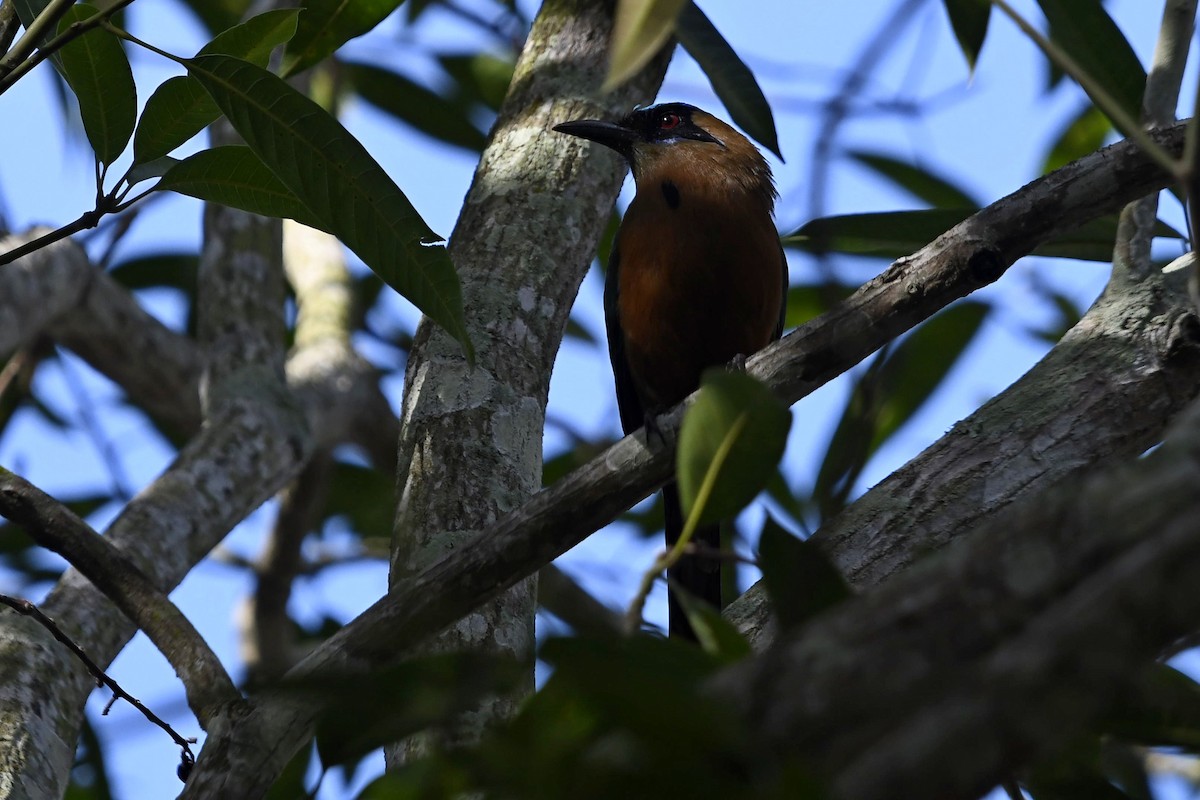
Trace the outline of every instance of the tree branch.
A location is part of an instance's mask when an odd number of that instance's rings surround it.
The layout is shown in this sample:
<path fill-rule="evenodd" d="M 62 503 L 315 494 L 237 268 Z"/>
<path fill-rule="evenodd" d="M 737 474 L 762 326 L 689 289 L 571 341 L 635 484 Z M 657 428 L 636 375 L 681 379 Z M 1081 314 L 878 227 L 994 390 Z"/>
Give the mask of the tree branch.
<path fill-rule="evenodd" d="M 241 695 L 215 655 L 189 621 L 167 597 L 122 553 L 59 502 L 8 470 L 0 468 L 0 514 L 19 525 L 40 545 L 62 556 L 94 584 L 135 624 L 143 630 L 176 671 L 184 685 L 189 703 L 202 725 L 206 725 L 218 706 L 241 701 Z"/>
<path fill-rule="evenodd" d="M 1132 199 L 1161 188 L 1169 178 L 1134 145 L 1123 141 L 1037 180 L 968 219 L 910 258 L 901 260 L 830 312 L 803 326 L 749 361 L 748 371 L 764 380 L 788 402 L 793 402 L 857 363 L 874 349 L 969 292 L 999 278 L 1015 260 L 1042 242 L 1096 216 L 1113 212 Z M 353 674 L 393 661 L 412 646 L 561 554 L 666 481 L 673 462 L 669 447 L 646 448 L 637 434 L 627 437 L 455 550 L 453 555 L 424 569 L 359 616 L 293 669 L 290 675 Z M 218 743 L 210 770 L 204 769 L 209 747 L 201 754 L 198 773 L 207 772 L 213 782 L 197 782 L 188 792 L 219 791 L 220 780 L 255 780 L 265 787 L 290 754 L 305 741 L 319 702 L 263 695 L 251 700 L 251 712 L 232 721 L 230 735 L 208 740 Z M 228 741 L 271 741 L 270 753 L 231 752 Z M 1179 151 L 1183 125 L 1152 134 L 1166 148 Z M 658 421 L 671 440 L 683 412 L 683 405 Z"/>
<path fill-rule="evenodd" d="M 1178 637 L 1194 629 L 1200 610 L 1200 595 L 1190 589 L 1200 581 L 1200 493 L 1200 403 L 1192 403 L 1155 453 L 1057 486 L 986 520 L 963 541 L 809 623 L 785 642 L 719 676 L 711 688 L 743 713 L 775 753 L 804 759 L 837 797 L 871 800 L 898 797 L 976 798 L 1015 767 L 1064 744 L 1136 686 L 1141 669 Z"/>

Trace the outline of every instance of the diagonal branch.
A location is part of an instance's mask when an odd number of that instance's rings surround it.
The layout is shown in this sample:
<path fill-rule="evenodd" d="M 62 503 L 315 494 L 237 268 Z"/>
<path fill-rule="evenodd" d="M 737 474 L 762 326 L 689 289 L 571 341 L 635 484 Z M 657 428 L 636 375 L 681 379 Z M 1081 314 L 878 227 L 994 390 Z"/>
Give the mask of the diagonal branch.
<path fill-rule="evenodd" d="M 241 695 L 216 656 L 188 619 L 127 557 L 63 505 L 17 475 L 0 467 L 0 514 L 19 525 L 40 545 L 62 556 L 102 591 L 135 624 L 142 629 L 174 668 L 184 685 L 189 705 L 205 727 L 219 706 L 240 701 Z"/>
<path fill-rule="evenodd" d="M 960 297 L 999 278 L 1015 260 L 1042 242 L 1091 218 L 1115 211 L 1130 200 L 1163 187 L 1169 179 L 1136 146 L 1124 141 L 1041 178 L 968 219 L 913 256 L 900 261 L 827 314 L 803 326 L 752 360 L 747 368 L 792 403 L 850 367 L 878 347 Z M 393 661 L 413 645 L 553 559 L 652 491 L 669 476 L 673 459 L 668 447 L 645 448 L 639 436 L 627 437 L 484 531 L 451 556 L 423 570 L 357 618 L 292 670 L 291 675 L 351 674 Z M 224 780 L 266 780 L 309 735 L 310 725 L 320 706 L 315 698 L 300 700 L 265 694 L 251 700 L 251 712 L 232 723 L 236 729 L 223 739 L 273 741 L 273 752 L 245 760 L 240 768 L 223 774 Z M 1165 148 L 1178 152 L 1182 142 L 1183 125 L 1152 134 Z M 672 438 L 683 412 L 683 406 L 660 419 L 660 427 Z M 225 744 L 213 758 L 226 767 L 235 756 Z M 196 792 L 212 788 L 216 783 L 196 783 Z M 207 749 L 199 761 L 204 773 Z"/>
<path fill-rule="evenodd" d="M 1156 452 L 1058 485 L 987 520 L 956 545 L 816 619 L 778 645 L 719 676 L 710 687 L 739 710 L 773 753 L 802 759 L 836 796 L 866 800 L 906 797 L 976 798 L 1017 766 L 1062 747 L 1135 688 L 1144 668 L 1178 637 L 1194 629 L 1200 610 L 1200 529 L 1194 524 L 1200 509 L 1200 402 L 1190 405 Z"/>

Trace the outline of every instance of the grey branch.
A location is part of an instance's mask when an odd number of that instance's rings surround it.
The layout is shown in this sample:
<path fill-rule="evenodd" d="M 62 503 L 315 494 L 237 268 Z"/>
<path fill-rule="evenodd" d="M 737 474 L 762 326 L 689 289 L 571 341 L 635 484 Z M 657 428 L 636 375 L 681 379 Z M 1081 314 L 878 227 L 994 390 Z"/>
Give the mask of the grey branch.
<path fill-rule="evenodd" d="M 747 368 L 792 403 L 858 362 L 870 352 L 960 297 L 1000 277 L 1015 260 L 1043 242 L 1091 218 L 1116 211 L 1127 202 L 1165 186 L 1168 177 L 1131 143 L 1121 142 L 1037 180 L 968 219 L 913 256 L 898 262 L 832 311 L 802 327 L 751 360 Z M 485 530 L 451 556 L 421 571 L 346 626 L 292 671 L 291 675 L 350 674 L 384 664 L 567 550 L 659 486 L 669 476 L 672 460 L 668 447 L 647 448 L 637 435 L 626 438 Z M 308 736 L 308 727 L 320 706 L 262 696 L 251 700 L 251 713 L 231 722 L 237 730 L 224 739 L 271 741 L 277 746 L 271 753 L 236 754 L 223 746 L 217 759 L 224 769 L 240 754 L 248 757 L 225 776 L 229 780 L 265 780 Z M 1152 134 L 1167 148 L 1177 153 L 1182 142 L 1183 125 Z M 683 413 L 683 405 L 659 420 L 670 439 Z"/>
<path fill-rule="evenodd" d="M 1160 448 L 1148 456 L 1069 481 L 988 518 L 965 540 L 809 624 L 782 644 L 720 676 L 712 688 L 744 713 L 752 726 L 778 751 L 801 757 L 829 781 L 836 797 L 875 800 L 897 797 L 975 798 L 1004 777 L 1007 771 L 1062 744 L 1136 686 L 1141 668 L 1194 626 L 1200 614 L 1200 532 L 1195 524 L 1200 504 L 1200 404 L 1191 405 Z"/>
<path fill-rule="evenodd" d="M 40 545 L 62 556 L 102 591 L 135 624 L 144 631 L 176 671 L 185 687 L 189 703 L 202 725 L 206 725 L 217 707 L 241 700 L 241 695 L 215 655 L 189 621 L 169 599 L 122 553 L 59 502 L 18 476 L 0 467 L 0 514 L 19 525 Z"/>

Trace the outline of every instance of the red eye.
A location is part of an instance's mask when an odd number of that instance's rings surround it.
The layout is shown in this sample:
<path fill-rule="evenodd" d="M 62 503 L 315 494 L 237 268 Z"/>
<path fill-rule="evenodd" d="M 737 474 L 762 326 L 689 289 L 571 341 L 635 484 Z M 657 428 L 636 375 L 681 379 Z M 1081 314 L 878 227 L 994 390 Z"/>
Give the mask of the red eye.
<path fill-rule="evenodd" d="M 660 119 L 660 130 L 669 130 L 678 126 L 681 121 L 679 115 L 673 113 L 669 113 L 663 115 Z"/>

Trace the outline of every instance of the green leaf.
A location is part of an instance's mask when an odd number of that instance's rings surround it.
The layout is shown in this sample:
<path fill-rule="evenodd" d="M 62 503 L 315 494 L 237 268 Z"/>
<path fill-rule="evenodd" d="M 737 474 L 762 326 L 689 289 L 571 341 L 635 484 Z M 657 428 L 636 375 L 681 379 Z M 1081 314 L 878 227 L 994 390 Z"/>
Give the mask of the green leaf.
<path fill-rule="evenodd" d="M 836 304 L 850 295 L 858 287 L 839 283 L 823 283 L 813 284 L 791 284 L 788 289 L 787 300 L 787 309 L 784 326 L 786 330 L 806 322 L 833 308 Z"/>
<path fill-rule="evenodd" d="M 699 519 L 699 525 L 733 516 L 760 492 L 774 472 L 784 451 L 791 422 L 790 412 L 764 384 L 740 371 L 731 371 L 723 367 L 706 370 L 702 378 L 700 394 L 683 419 L 677 453 L 677 471 L 681 502 L 685 514 L 690 514 L 705 484 L 712 485 Z"/>
<path fill-rule="evenodd" d="M 825 458 L 818 472 L 813 494 L 825 520 L 842 509 L 861 472 L 872 455 L 924 405 L 977 334 L 990 307 L 983 303 L 968 301 L 957 304 L 937 315 L 914 331 L 891 350 L 882 352 L 859 378 L 833 435 Z"/>
<path fill-rule="evenodd" d="M 515 660 L 477 653 L 463 653 L 428 655 L 396 666 L 357 676 L 353 681 L 316 677 L 285 681 L 281 688 L 284 692 L 315 693 L 325 701 L 316 725 L 317 750 L 325 766 L 343 764 L 356 759 L 385 744 L 396 741 L 475 706 L 483 696 L 507 691 L 523 680 L 525 671 Z"/>
<path fill-rule="evenodd" d="M 631 78 L 647 64 L 667 42 L 676 27 L 676 21 L 688 0 L 618 0 L 610 48 L 610 62 L 608 74 L 601 89 L 602 93 L 610 92 Z"/>
<path fill-rule="evenodd" d="M 464 109 L 433 91 L 391 70 L 368 64 L 347 63 L 345 66 L 357 92 L 364 100 L 404 123 L 438 140 L 476 152 L 481 152 L 486 140 L 485 134 L 478 130 Z"/>
<path fill-rule="evenodd" d="M 1139 119 L 1146 80 L 1146 73 L 1135 52 L 1122 32 L 1097 0 L 1037 0 L 1049 23 L 1051 40 L 1076 62 L 1134 120 Z"/>
<path fill-rule="evenodd" d="M 693 2 L 688 2 L 679 15 L 676 30 L 680 43 L 696 61 L 709 79 L 714 91 L 729 112 L 734 122 L 753 138 L 782 159 L 772 110 L 753 74 L 699 7 Z"/>
<path fill-rule="evenodd" d="M 432 232 L 394 182 L 362 146 L 335 118 L 276 76 L 250 63 L 225 56 L 207 55 L 186 62 L 189 72 L 202 83 L 237 131 L 274 174 L 307 206 L 322 229 L 332 232 L 387 283 L 455 337 L 463 346 L 470 361 L 474 358 L 466 328 L 460 284 L 441 238 Z"/>
<path fill-rule="evenodd" d="M 474 53 L 465 55 L 449 54 L 438 55 L 438 61 L 443 70 L 454 80 L 464 98 L 481 103 L 494 112 L 498 110 L 511 83 L 515 66 L 513 60 L 486 53 Z"/>
<path fill-rule="evenodd" d="M 671 581 L 672 587 L 703 650 L 726 664 L 735 662 L 750 655 L 751 649 L 749 642 L 720 612 L 707 603 L 699 601 L 675 582 Z"/>
<path fill-rule="evenodd" d="M 194 291 L 199 258 L 195 253 L 181 252 L 163 252 L 149 254 L 123 261 L 113 266 L 109 271 L 110 276 L 123 286 L 131 290 L 165 287 L 187 291 Z"/>
<path fill-rule="evenodd" d="M 164 156 L 145 163 L 135 163 L 127 172 L 125 178 L 131 186 L 146 180 L 163 177 L 174 165 L 179 164 L 179 159 L 168 156 Z"/>
<path fill-rule="evenodd" d="M 841 575 L 824 554 L 812 544 L 794 537 L 780 526 L 768 514 L 759 541 L 759 563 L 776 618 L 782 632 L 793 630 L 822 612 L 849 598 L 853 594 Z"/>
<path fill-rule="evenodd" d="M 976 209 L 933 209 L 929 210 L 882 212 L 828 217 L 813 220 L 782 239 L 784 246 L 818 254 L 835 252 L 895 259 L 915 252 L 974 213 Z M 1110 262 L 1117 229 L 1117 215 L 1111 215 L 1091 220 L 1071 231 L 1034 249 L 1036 255 Z M 1164 223 L 1158 222 L 1154 234 L 1161 237 L 1179 238 L 1179 233 Z"/>
<path fill-rule="evenodd" d="M 58 68 L 78 100 L 84 129 L 98 160 L 105 165 L 111 164 L 124 150 L 133 132 L 136 119 L 136 89 L 128 59 L 120 42 L 111 32 L 96 28 L 71 41 L 59 51 Z M 89 4 L 81 3 L 71 7 L 59 23 L 59 34 L 64 33 L 71 25 L 99 14 L 99 9 Z"/>
<path fill-rule="evenodd" d="M 982 47 L 985 40 L 990 18 L 991 4 L 988 0 L 942 0 L 956 38 L 968 64 L 969 71 L 973 73 Z"/>
<path fill-rule="evenodd" d="M 284 62 L 284 76 L 291 76 L 312 66 L 326 58 L 348 41 L 373 29 L 401 4 L 402 0 L 303 0 L 302 5 L 303 14 L 296 34 L 288 46 Z"/>
<path fill-rule="evenodd" d="M 134 163 L 139 164 L 155 160 L 166 155 L 182 145 L 218 118 L 220 110 L 198 81 L 189 76 L 175 76 L 161 84 L 148 100 L 134 138 Z M 295 34 L 298 11 L 293 8 L 266 12 L 222 32 L 200 50 L 198 55 L 220 54 L 238 57 L 265 68 L 273 48 L 287 41 Z"/>
<path fill-rule="evenodd" d="M 49 0 L 14 0 L 13 5 L 22 26 L 28 29 L 30 25 L 49 5 Z M 38 42 L 39 46 L 44 44 L 51 39 L 54 33 L 53 25 L 45 31 Z"/>
<path fill-rule="evenodd" d="M 979 207 L 979 203 L 965 191 L 948 180 L 931 172 L 885 154 L 856 150 L 851 150 L 848 154 L 850 158 L 866 167 L 934 208 L 962 209 Z"/>
<path fill-rule="evenodd" d="M 209 202 L 213 202 L 265 216 L 293 219 L 304 224 L 321 229 L 323 224 L 276 176 L 248 146 L 228 145 L 201 151 L 179 161 L 164 174 L 156 189 L 173 191 Z"/>
<path fill-rule="evenodd" d="M 1055 139 L 1042 167 L 1043 173 L 1048 173 L 1101 148 L 1113 129 L 1112 124 L 1096 106 L 1087 103 L 1075 117 L 1071 119 Z"/>
<path fill-rule="evenodd" d="M 329 482 L 325 513 L 328 517 L 343 516 L 348 520 L 351 527 L 360 537 L 387 540 L 391 538 L 394 519 L 392 500 L 395 490 L 395 480 L 383 471 L 336 461 Z"/>
<path fill-rule="evenodd" d="M 246 15 L 252 0 L 182 0 L 183 4 L 197 17 L 208 31 L 214 32 L 223 30 L 236 23 Z"/>
<path fill-rule="evenodd" d="M 1139 679 L 1135 691 L 1124 692 L 1118 699 L 1117 706 L 1101 724 L 1101 730 L 1137 744 L 1149 747 L 1178 747 L 1193 750 L 1200 750 L 1200 684 L 1180 671 L 1163 664 L 1152 664 Z"/>

